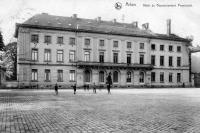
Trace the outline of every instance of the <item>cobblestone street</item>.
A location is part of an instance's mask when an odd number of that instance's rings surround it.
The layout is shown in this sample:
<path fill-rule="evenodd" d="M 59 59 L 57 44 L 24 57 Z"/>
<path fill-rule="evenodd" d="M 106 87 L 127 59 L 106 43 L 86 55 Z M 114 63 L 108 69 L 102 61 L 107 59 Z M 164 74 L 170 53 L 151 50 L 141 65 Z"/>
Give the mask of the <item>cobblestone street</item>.
<path fill-rule="evenodd" d="M 189 89 L 153 89 L 115 90 L 111 90 L 111 95 L 107 94 L 106 90 L 97 90 L 97 94 L 93 94 L 92 90 L 88 91 L 78 90 L 76 95 L 73 95 L 73 90 L 59 90 L 59 94 L 57 97 L 53 90 L 0 90 L 0 133 L 8 132 L 17 133 L 35 133 L 39 132 L 44 133 L 63 133 L 72 132 L 76 133 L 83 132 L 81 133 L 115 132 L 119 133 L 123 132 L 128 133 L 200 133 L 200 89 L 191 88 Z"/>

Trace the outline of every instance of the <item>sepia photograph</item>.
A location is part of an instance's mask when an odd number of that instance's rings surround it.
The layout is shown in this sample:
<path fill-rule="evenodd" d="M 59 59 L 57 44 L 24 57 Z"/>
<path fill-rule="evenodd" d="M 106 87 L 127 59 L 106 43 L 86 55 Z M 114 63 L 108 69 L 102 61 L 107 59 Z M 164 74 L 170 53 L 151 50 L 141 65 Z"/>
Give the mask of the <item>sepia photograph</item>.
<path fill-rule="evenodd" d="M 0 114 L 0 133 L 200 133 L 200 98 L 200 1 L 196 0 L 0 0 Z"/>

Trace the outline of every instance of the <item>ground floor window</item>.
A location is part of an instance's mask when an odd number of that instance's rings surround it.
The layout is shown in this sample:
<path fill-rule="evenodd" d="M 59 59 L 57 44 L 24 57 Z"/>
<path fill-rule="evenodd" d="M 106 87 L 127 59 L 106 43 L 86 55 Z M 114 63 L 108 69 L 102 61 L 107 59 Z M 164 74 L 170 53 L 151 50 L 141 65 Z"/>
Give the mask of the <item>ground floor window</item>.
<path fill-rule="evenodd" d="M 144 75 L 145 77 L 144 72 L 140 72 L 139 78 L 139 82 L 142 83 L 144 83 L 144 77 L 145 79 Z"/>
<path fill-rule="evenodd" d="M 115 71 L 113 73 L 113 82 L 118 82 L 118 73 L 119 72 Z"/>
<path fill-rule="evenodd" d="M 37 81 L 38 79 L 38 73 L 37 69 L 32 69 L 32 81 Z"/>
<path fill-rule="evenodd" d="M 161 72 L 160 75 L 160 82 L 163 83 L 164 81 L 164 72 Z"/>
<path fill-rule="evenodd" d="M 169 82 L 173 82 L 173 73 L 169 73 Z"/>
<path fill-rule="evenodd" d="M 104 71 L 100 71 L 99 74 L 99 82 L 104 82 Z"/>
<path fill-rule="evenodd" d="M 87 70 L 85 72 L 85 79 L 84 77 L 85 81 L 86 82 L 90 82 L 90 72 L 91 71 Z"/>
<path fill-rule="evenodd" d="M 177 82 L 181 82 L 181 73 L 177 73 Z"/>
<path fill-rule="evenodd" d="M 69 74 L 70 78 L 70 81 L 75 81 L 75 70 L 70 70 L 70 76 Z"/>
<path fill-rule="evenodd" d="M 127 80 L 126 78 L 127 82 L 129 82 L 130 84 L 131 80 L 131 72 L 129 70 L 127 73 Z"/>
<path fill-rule="evenodd" d="M 151 82 L 155 82 L 156 78 L 156 76 L 155 72 L 151 72 Z"/>
<path fill-rule="evenodd" d="M 58 70 L 58 77 L 57 81 L 59 82 L 63 82 L 63 70 Z"/>
<path fill-rule="evenodd" d="M 50 81 L 50 69 L 45 69 L 45 81 Z"/>

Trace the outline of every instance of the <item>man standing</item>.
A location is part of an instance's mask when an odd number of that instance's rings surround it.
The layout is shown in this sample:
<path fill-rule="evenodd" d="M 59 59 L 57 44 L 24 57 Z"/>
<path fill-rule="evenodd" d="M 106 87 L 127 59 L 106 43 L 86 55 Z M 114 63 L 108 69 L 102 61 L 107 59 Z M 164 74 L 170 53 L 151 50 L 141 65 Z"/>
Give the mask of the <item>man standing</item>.
<path fill-rule="evenodd" d="M 57 82 L 55 86 L 55 92 L 57 96 L 58 94 L 58 89 Z"/>
<path fill-rule="evenodd" d="M 76 83 L 71 87 L 73 87 L 74 93 L 75 96 L 76 92 Z"/>
<path fill-rule="evenodd" d="M 106 80 L 108 81 L 106 81 L 107 85 L 108 94 L 111 94 L 110 90 L 112 83 L 111 72 L 110 72 Z"/>
<path fill-rule="evenodd" d="M 96 93 L 96 86 L 94 82 L 93 89 L 93 93 L 97 94 Z"/>

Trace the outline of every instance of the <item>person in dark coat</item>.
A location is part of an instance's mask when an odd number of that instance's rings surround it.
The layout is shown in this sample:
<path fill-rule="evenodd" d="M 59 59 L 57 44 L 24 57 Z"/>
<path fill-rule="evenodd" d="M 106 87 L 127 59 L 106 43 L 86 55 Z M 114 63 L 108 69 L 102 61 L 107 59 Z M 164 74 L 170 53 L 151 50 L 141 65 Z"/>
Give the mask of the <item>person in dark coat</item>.
<path fill-rule="evenodd" d="M 57 82 L 55 86 L 55 92 L 57 96 L 58 94 L 58 87 Z"/>
<path fill-rule="evenodd" d="M 111 73 L 110 72 L 106 80 L 108 81 L 106 81 L 107 85 L 108 94 L 111 94 L 110 90 L 112 83 Z"/>
<path fill-rule="evenodd" d="M 96 86 L 94 82 L 93 87 L 93 93 L 97 94 L 96 93 Z"/>
<path fill-rule="evenodd" d="M 76 83 L 71 87 L 73 87 L 74 93 L 75 96 L 76 92 Z"/>

